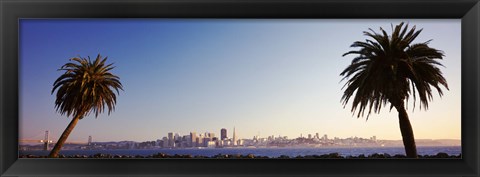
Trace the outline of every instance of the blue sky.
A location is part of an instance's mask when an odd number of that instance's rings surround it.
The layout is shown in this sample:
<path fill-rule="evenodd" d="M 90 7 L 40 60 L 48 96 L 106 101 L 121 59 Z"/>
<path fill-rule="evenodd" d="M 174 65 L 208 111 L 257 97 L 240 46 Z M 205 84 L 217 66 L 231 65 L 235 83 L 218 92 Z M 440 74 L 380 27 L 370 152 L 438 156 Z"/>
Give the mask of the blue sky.
<path fill-rule="evenodd" d="M 54 139 L 58 138 L 71 119 L 54 112 L 54 95 L 50 94 L 54 80 L 63 73 L 56 70 L 74 56 L 95 58 L 99 53 L 117 66 L 112 72 L 120 77 L 124 88 L 117 100 L 116 111 L 109 116 L 105 114 L 96 118 L 92 116 L 82 119 L 69 137 L 69 141 L 87 141 L 89 135 L 96 141 L 112 141 L 129 140 L 142 141 L 159 139 L 171 132 L 186 134 L 193 130 L 198 133 L 212 132 L 219 136 L 221 128 L 227 128 L 230 137 L 234 126 L 240 138 L 251 138 L 255 135 L 265 136 L 276 135 L 295 137 L 312 133 L 327 134 L 331 137 L 369 137 L 375 135 L 381 139 L 401 139 L 396 110 L 384 109 L 381 114 L 371 116 L 368 121 L 352 116 L 350 103 L 345 109 L 339 101 L 343 93 L 340 73 L 350 62 L 353 56 L 342 57 L 354 41 L 366 39 L 362 32 L 371 28 L 377 31 L 380 26 L 390 32 L 391 26 L 403 21 L 424 29 L 415 42 L 422 42 L 433 39 L 429 46 L 445 51 L 446 56 L 442 63 L 446 66 L 442 69 L 450 88 L 441 99 L 436 93 L 428 111 L 408 109 L 416 138 L 447 138 L 460 139 L 461 106 L 460 75 L 461 68 L 460 19 L 428 20 L 346 20 L 226 19 L 133 19 L 116 20 L 108 19 L 56 20 L 22 19 L 20 25 L 20 139 L 41 139 L 45 130 L 49 130 Z"/>

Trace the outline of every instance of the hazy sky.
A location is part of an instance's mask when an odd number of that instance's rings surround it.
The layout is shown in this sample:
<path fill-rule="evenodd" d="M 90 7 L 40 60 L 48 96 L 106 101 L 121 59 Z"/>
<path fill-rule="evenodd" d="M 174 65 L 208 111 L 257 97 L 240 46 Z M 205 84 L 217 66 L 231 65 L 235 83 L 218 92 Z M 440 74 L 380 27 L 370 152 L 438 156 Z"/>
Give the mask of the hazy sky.
<path fill-rule="evenodd" d="M 368 119 L 354 117 L 350 111 L 351 103 L 344 108 L 340 101 L 343 92 L 340 74 L 354 56 L 341 57 L 343 53 L 353 49 L 349 47 L 354 41 L 366 39 L 362 32 L 371 28 L 378 32 L 379 26 L 390 32 L 391 26 L 403 21 L 424 29 L 415 42 L 423 42 L 433 38 L 430 46 L 444 51 L 446 56 L 442 62 L 446 67 L 441 69 L 450 87 L 441 99 L 436 91 L 427 111 L 412 108 L 410 101 L 408 111 L 416 139 L 461 139 L 461 20 L 328 20 L 324 19 L 310 20 L 211 19 L 99 20 L 54 20 L 22 19 L 20 23 L 20 139 L 42 139 L 45 130 L 49 130 L 55 142 L 72 119 L 56 113 L 54 107 L 55 96 L 51 95 L 52 83 L 63 73 L 57 70 L 71 58 L 79 56 L 96 58 L 97 53 L 108 57 L 108 63 L 114 62 L 116 67 L 112 72 L 120 77 L 124 88 L 117 100 L 116 111 L 109 116 L 103 114 L 96 119 L 93 115 L 80 120 L 67 141 L 87 141 L 89 134 L 96 141 L 115 141 L 128 140 L 141 141 L 161 139 L 170 131 L 184 135 L 192 131 L 199 133 L 212 132 L 219 136 L 221 128 L 227 128 L 231 138 L 234 125 L 239 138 L 251 138 L 255 135 L 261 136 L 280 135 L 292 138 L 302 135 L 319 133 L 342 138 L 354 136 L 367 138 L 376 135 L 378 139 L 401 139 L 397 111 L 385 109 L 379 114 L 372 114 Z"/>

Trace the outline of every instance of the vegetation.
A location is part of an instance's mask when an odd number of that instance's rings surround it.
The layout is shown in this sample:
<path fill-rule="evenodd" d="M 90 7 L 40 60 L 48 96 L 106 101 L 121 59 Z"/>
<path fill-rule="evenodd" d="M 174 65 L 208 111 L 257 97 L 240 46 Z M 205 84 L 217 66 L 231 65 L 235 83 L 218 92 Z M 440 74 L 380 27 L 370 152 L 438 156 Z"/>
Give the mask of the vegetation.
<path fill-rule="evenodd" d="M 415 26 L 409 30 L 407 26 L 403 22 L 393 28 L 390 36 L 380 27 L 381 33 L 377 33 L 370 28 L 370 32 L 364 30 L 364 34 L 374 40 L 366 39 L 366 42 L 356 41 L 350 46 L 360 49 L 347 52 L 343 56 L 352 54 L 356 56 L 351 63 L 340 75 L 344 76 L 342 80 L 347 80 L 343 88 L 345 88 L 342 98 L 343 105 L 346 106 L 353 95 L 351 113 L 358 111 L 357 118 L 364 115 L 365 111 L 368 110 L 367 119 L 371 112 L 379 113 L 382 107 L 390 103 L 390 111 L 393 107 L 398 111 L 400 128 L 407 157 L 413 158 L 417 158 L 417 154 L 413 130 L 409 120 L 405 105 L 408 104 L 409 97 L 413 96 L 413 110 L 418 96 L 420 108 L 428 109 L 428 104 L 432 99 L 432 86 L 436 89 L 441 97 L 443 93 L 440 86 L 445 87 L 448 91 L 448 85 L 438 66 L 444 66 L 437 61 L 445 56 L 442 51 L 427 46 L 431 40 L 421 43 L 412 43 L 422 30 L 416 30 Z"/>
<path fill-rule="evenodd" d="M 96 117 L 105 110 L 106 106 L 109 114 L 115 109 L 116 97 L 114 90 L 119 94 L 119 89 L 123 90 L 122 85 L 119 80 L 119 77 L 109 72 L 113 69 L 113 63 L 106 65 L 105 63 L 108 57 L 102 58 L 99 54 L 94 61 L 90 61 L 90 57 L 86 58 L 73 58 L 69 60 L 76 63 L 68 62 L 58 70 L 65 71 L 53 84 L 52 95 L 57 89 L 55 104 L 56 111 L 63 115 L 72 116 L 72 120 L 62 134 L 49 155 L 49 157 L 57 157 L 60 150 L 71 132 L 79 120 L 87 116 L 91 113 L 95 113 L 95 117 Z"/>

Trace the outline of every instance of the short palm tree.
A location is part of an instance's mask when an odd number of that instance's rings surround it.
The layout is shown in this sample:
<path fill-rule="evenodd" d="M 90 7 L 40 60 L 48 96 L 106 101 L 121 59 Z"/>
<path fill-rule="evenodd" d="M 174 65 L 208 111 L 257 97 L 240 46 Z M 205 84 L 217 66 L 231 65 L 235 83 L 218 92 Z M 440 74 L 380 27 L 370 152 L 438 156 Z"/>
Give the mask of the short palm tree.
<path fill-rule="evenodd" d="M 428 109 L 428 102 L 432 100 L 432 86 L 436 89 L 440 96 L 444 95 L 441 89 L 442 84 L 448 91 L 448 85 L 438 66 L 444 66 L 437 61 L 443 58 L 443 52 L 428 46 L 431 40 L 421 43 L 412 43 L 422 30 L 415 30 L 415 26 L 409 30 L 407 25 L 402 22 L 393 29 L 390 37 L 381 27 L 381 33 L 377 33 L 370 28 L 370 32 L 365 31 L 364 34 L 374 40 L 367 39 L 365 42 L 357 41 L 350 46 L 359 48 L 360 49 L 347 52 L 343 56 L 352 54 L 356 56 L 351 63 L 340 75 L 347 80 L 342 89 L 346 88 L 342 97 L 342 105 L 346 106 L 349 100 L 353 97 L 351 113 L 358 111 L 357 117 L 364 116 L 365 111 L 368 110 L 367 119 L 371 112 L 379 113 L 382 107 L 390 103 L 390 109 L 395 108 L 399 114 L 399 124 L 407 157 L 417 158 L 416 148 L 413 130 L 409 120 L 406 108 L 410 96 L 413 96 L 413 109 L 415 109 L 416 98 L 419 97 L 420 108 Z"/>
<path fill-rule="evenodd" d="M 106 106 L 108 109 L 108 114 L 115 109 L 116 97 L 114 90 L 119 94 L 119 89 L 123 90 L 122 85 L 119 80 L 118 76 L 114 75 L 110 72 L 113 68 L 113 63 L 106 65 L 105 63 L 108 57 L 102 58 L 99 54 L 94 61 L 90 61 L 90 57 L 86 58 L 73 58 L 69 61 L 76 61 L 67 63 L 60 68 L 61 71 L 66 71 L 53 83 L 52 95 L 56 89 L 57 91 L 55 105 L 56 111 L 63 115 L 72 116 L 72 120 L 64 131 L 55 145 L 49 156 L 50 157 L 57 157 L 61 148 L 78 121 L 91 113 L 95 113 L 95 118 L 104 111 Z"/>

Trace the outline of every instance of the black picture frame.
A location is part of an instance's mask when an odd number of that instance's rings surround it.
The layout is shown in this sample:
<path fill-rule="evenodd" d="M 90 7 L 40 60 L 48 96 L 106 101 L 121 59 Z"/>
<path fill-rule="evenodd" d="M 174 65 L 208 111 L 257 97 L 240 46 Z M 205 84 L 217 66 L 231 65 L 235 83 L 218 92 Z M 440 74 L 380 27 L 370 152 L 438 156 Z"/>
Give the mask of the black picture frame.
<path fill-rule="evenodd" d="M 1 37 L 0 64 L 0 176 L 205 176 L 479 176 L 479 105 L 479 71 L 480 44 L 479 30 L 480 5 L 478 0 L 273 0 L 169 0 L 157 1 L 143 0 L 139 1 L 131 0 L 120 1 L 116 0 L 0 0 Z M 376 18 L 450 18 L 461 19 L 462 41 L 462 130 L 462 159 L 257 159 L 18 159 L 18 26 L 20 18 L 268 18 L 348 18 L 353 19 Z"/>

